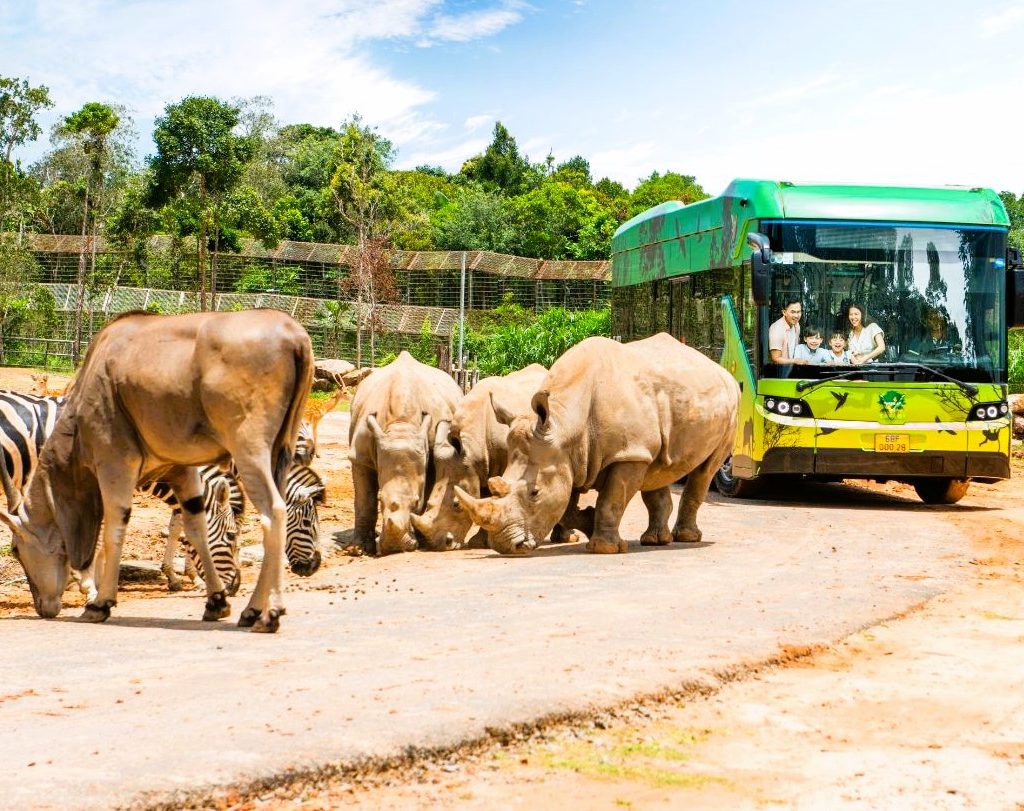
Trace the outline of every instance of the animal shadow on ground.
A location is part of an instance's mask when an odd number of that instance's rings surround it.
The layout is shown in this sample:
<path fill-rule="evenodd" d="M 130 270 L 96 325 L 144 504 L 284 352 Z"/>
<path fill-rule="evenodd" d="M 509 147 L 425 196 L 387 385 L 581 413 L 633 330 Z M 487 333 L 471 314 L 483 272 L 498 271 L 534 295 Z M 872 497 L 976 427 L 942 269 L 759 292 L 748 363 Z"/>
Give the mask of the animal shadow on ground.
<path fill-rule="evenodd" d="M 715 492 L 708 493 L 707 504 L 730 506 L 755 505 L 759 508 L 789 508 L 797 504 L 824 508 L 833 507 L 857 510 L 952 512 L 989 512 L 996 508 L 961 503 L 945 505 L 926 504 L 914 496 L 875 491 L 854 485 L 842 483 L 804 482 L 797 480 L 789 482 L 772 483 L 768 485 L 764 493 L 755 498 L 736 499 L 723 496 Z"/>

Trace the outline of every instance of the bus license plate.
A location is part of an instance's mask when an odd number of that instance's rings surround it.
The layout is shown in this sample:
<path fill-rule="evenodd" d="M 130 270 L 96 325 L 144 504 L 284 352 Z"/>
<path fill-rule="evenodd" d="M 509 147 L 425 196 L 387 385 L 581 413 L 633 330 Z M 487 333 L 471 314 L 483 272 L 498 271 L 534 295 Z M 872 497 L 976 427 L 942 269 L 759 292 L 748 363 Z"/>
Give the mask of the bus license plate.
<path fill-rule="evenodd" d="M 875 434 L 875 451 L 886 453 L 908 453 L 910 450 L 910 436 L 907 434 Z"/>

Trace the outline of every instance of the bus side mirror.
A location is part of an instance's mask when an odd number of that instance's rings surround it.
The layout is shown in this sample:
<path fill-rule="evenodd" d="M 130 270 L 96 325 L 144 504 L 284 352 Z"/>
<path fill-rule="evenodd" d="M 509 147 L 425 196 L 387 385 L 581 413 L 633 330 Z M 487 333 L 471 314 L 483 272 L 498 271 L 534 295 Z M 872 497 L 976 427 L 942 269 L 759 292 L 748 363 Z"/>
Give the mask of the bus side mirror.
<path fill-rule="evenodd" d="M 753 232 L 747 235 L 747 242 L 754 249 L 751 255 L 752 287 L 752 295 L 756 305 L 767 305 L 769 301 L 769 290 L 771 254 L 770 245 L 767 237 L 763 233 Z"/>
<path fill-rule="evenodd" d="M 1015 249 L 1007 249 L 1006 264 L 1006 293 L 1007 327 L 1024 327 L 1024 268 L 1022 264 L 1020 251 Z"/>

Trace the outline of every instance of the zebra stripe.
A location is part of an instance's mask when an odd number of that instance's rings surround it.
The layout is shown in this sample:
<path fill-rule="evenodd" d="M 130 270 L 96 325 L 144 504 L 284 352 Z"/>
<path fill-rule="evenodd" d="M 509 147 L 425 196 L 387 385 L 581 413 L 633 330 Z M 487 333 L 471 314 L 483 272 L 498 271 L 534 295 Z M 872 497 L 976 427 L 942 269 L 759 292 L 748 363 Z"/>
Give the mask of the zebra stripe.
<path fill-rule="evenodd" d="M 217 572 L 225 584 L 229 596 L 237 593 L 242 578 L 238 556 L 238 535 L 237 516 L 244 511 L 244 498 L 236 478 L 216 466 L 202 466 L 198 468 L 203 485 L 203 504 L 206 518 L 208 546 Z M 180 505 L 171 487 L 167 482 L 157 481 L 138 488 L 138 491 L 156 497 L 172 508 L 167 544 L 161 569 L 167 578 L 169 591 L 178 591 L 183 587 L 173 570 L 174 551 L 183 537 L 184 523 Z M 197 552 L 191 543 L 187 543 L 186 576 L 193 580 L 195 574 L 205 580 L 205 574 Z"/>
<path fill-rule="evenodd" d="M 38 463 L 39 454 L 46 439 L 51 434 L 59 412 L 65 401 L 64 397 L 42 397 L 10 391 L 0 391 L 0 442 L 3 452 L 3 461 L 15 487 L 22 490 Z"/>
<path fill-rule="evenodd" d="M 295 464 L 308 466 L 311 465 L 316 451 L 314 437 L 314 432 L 312 424 L 307 420 L 303 420 L 300 424 L 293 459 Z"/>
<path fill-rule="evenodd" d="M 286 556 L 292 572 L 304 577 L 311 576 L 319 569 L 321 562 L 317 505 L 325 501 L 325 486 L 321 478 L 310 466 L 294 464 L 290 469 L 286 480 L 284 496 L 286 503 Z"/>

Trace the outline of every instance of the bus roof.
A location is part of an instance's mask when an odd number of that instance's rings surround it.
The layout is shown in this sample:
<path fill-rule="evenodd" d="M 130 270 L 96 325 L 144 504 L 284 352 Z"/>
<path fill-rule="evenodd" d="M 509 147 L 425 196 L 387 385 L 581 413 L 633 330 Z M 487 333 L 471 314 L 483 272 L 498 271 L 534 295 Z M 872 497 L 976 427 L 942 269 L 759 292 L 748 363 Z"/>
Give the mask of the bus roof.
<path fill-rule="evenodd" d="M 744 242 L 755 221 L 771 219 L 856 221 L 991 226 L 1009 228 L 1009 219 L 998 195 L 990 189 L 955 187 L 935 188 L 798 184 L 776 181 L 735 179 L 720 196 L 687 205 L 672 200 L 635 216 L 617 229 L 612 240 L 613 285 L 624 285 L 680 273 L 740 264 L 749 252 Z"/>

